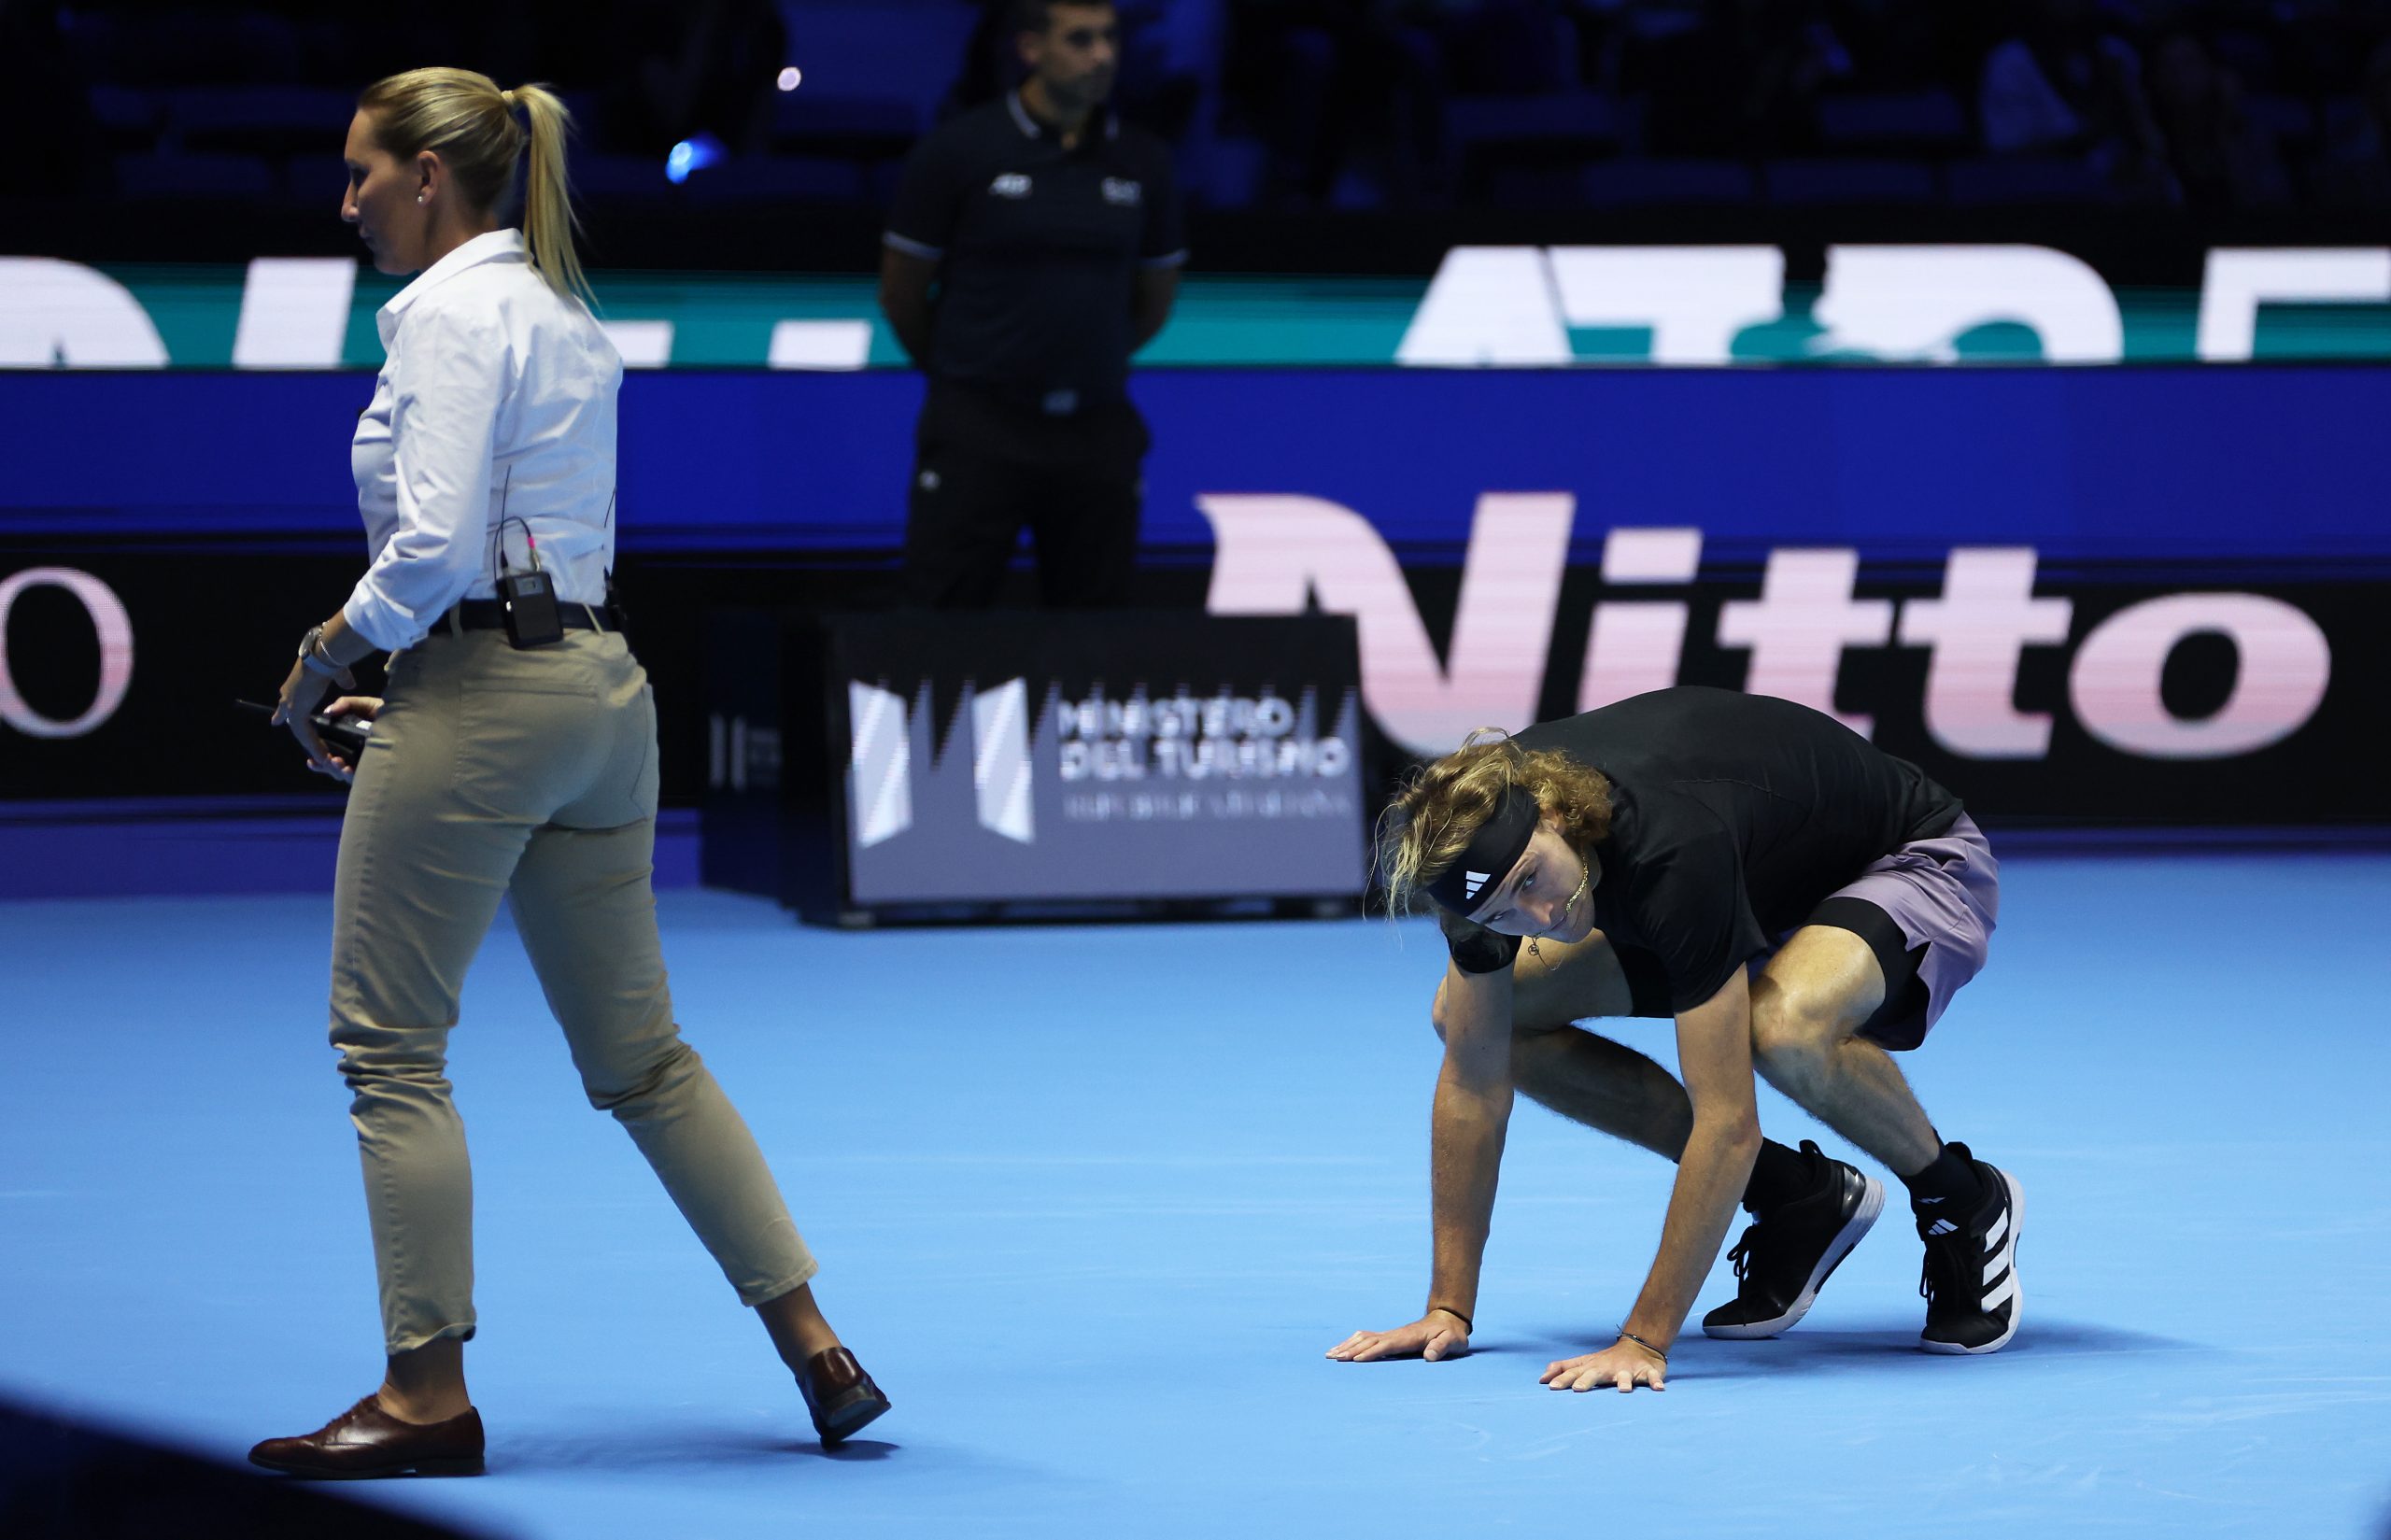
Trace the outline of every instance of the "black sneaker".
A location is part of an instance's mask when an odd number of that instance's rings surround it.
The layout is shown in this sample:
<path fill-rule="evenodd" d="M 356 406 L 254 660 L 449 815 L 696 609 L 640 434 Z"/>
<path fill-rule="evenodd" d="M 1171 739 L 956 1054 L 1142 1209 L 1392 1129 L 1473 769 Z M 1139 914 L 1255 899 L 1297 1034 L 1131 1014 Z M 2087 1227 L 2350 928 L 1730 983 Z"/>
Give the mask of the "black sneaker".
<path fill-rule="evenodd" d="M 1988 1354 L 2007 1345 L 2017 1330 L 2023 1302 L 2015 1257 L 2023 1218 L 2022 1188 L 2007 1172 L 1974 1158 L 1963 1144 L 1951 1147 L 1970 1161 L 1986 1192 L 1973 1210 L 1958 1216 L 1939 1216 L 1930 1206 L 1917 1208 L 1918 1228 L 1926 1249 L 1919 1293 L 1928 1300 L 1926 1324 L 1919 1342 L 1924 1350 L 1953 1354 Z"/>
<path fill-rule="evenodd" d="M 1736 1299 L 1704 1317 L 1704 1333 L 1714 1338 L 1753 1339 L 1772 1336 L 1793 1325 L 1807 1312 L 1826 1279 L 1879 1217 L 1885 1199 L 1883 1184 L 1850 1165 L 1826 1157 L 1815 1143 L 1804 1139 L 1800 1149 L 1818 1175 L 1814 1185 L 1801 1196 L 1758 1214 L 1730 1253 L 1739 1283 Z"/>

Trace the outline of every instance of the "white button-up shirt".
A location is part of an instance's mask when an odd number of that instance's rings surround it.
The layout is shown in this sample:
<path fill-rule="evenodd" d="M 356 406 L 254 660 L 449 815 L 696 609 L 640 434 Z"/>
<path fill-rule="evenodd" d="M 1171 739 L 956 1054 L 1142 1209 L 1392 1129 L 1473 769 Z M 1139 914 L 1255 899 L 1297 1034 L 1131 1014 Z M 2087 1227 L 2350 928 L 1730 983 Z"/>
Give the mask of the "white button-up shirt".
<path fill-rule="evenodd" d="M 516 572 L 527 569 L 534 551 L 561 600 L 598 605 L 613 558 L 619 354 L 582 302 L 557 295 L 530 262 L 521 232 L 511 228 L 478 235 L 433 263 L 380 309 L 375 319 L 388 358 L 352 444 L 352 466 L 373 562 L 343 609 L 350 625 L 385 651 L 412 646 L 458 600 L 495 598 L 501 558 Z"/>

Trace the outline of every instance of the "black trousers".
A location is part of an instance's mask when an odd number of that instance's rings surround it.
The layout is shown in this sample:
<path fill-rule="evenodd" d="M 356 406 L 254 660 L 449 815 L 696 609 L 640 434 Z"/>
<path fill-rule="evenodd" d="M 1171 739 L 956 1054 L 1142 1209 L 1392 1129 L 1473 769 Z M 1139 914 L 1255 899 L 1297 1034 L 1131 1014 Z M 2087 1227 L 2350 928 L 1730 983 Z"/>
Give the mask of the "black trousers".
<path fill-rule="evenodd" d="M 908 605 L 943 609 L 986 608 L 995 602 L 1023 530 L 1031 535 L 1041 603 L 1054 608 L 1115 608 L 1128 603 L 1142 507 L 1142 459 L 1151 440 L 1142 418 L 1127 399 L 1096 403 L 1069 416 L 1050 416 L 1029 402 L 952 382 L 933 381 L 919 422 L 901 572 L 901 595 Z"/>

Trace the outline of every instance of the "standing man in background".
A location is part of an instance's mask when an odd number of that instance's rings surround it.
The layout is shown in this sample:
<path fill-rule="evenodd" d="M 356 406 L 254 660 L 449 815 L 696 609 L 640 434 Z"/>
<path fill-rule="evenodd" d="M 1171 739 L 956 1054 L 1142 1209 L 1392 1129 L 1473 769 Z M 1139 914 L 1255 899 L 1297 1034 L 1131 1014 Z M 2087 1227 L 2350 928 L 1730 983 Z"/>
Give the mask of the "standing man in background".
<path fill-rule="evenodd" d="M 1102 607 L 1125 603 L 1138 540 L 1147 427 L 1125 392 L 1129 358 L 1165 325 L 1186 254 L 1176 183 L 1165 146 L 1104 110 L 1117 76 L 1119 21 L 1111 0 L 1016 0 L 1012 41 L 1028 74 L 1017 91 L 951 119 L 918 146 L 906 168 L 884 236 L 879 299 L 898 337 L 928 378 L 910 497 L 901 587 L 909 605 L 978 609 L 993 604 L 1023 527 L 1032 532 L 1042 603 L 1055 607 Z"/>

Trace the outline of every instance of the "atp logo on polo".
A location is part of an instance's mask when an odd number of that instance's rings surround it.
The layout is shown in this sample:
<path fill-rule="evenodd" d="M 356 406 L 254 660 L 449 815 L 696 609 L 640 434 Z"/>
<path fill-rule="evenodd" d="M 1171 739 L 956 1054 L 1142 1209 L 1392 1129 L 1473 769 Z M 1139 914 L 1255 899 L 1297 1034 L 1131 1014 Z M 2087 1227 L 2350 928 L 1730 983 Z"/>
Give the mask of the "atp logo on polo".
<path fill-rule="evenodd" d="M 990 183 L 989 191 L 992 195 L 1015 200 L 1026 198 L 1032 191 L 1032 179 L 1028 175 L 1020 173 L 1006 173 L 998 176 Z"/>
<path fill-rule="evenodd" d="M 1464 870 L 1464 896 L 1468 898 L 1476 898 L 1491 877 L 1491 873 L 1473 870 Z"/>

